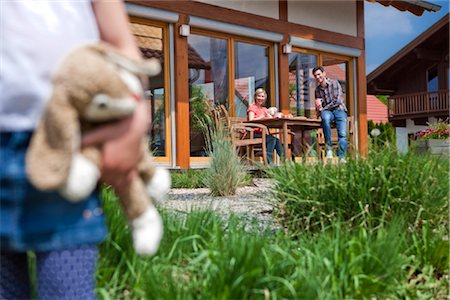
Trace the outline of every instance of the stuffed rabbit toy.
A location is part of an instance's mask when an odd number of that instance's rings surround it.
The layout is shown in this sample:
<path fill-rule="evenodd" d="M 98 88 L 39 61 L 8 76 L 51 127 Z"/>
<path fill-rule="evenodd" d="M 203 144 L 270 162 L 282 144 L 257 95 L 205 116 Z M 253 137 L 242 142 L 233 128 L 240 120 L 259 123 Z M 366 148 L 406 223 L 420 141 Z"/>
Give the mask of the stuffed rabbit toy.
<path fill-rule="evenodd" d="M 101 163 L 99 147 L 88 147 L 81 149 L 80 144 L 82 133 L 96 126 L 124 118 L 132 114 L 143 92 L 138 75 L 154 76 L 160 72 L 160 64 L 157 60 L 134 61 L 120 54 L 112 46 L 102 43 L 83 46 L 74 50 L 63 60 L 53 77 L 54 89 L 41 121 L 33 135 L 27 155 L 27 174 L 32 184 L 42 190 L 57 190 L 70 201 L 83 201 L 97 186 L 100 176 Z M 143 140 L 142 145 L 142 158 L 137 167 L 139 175 L 134 179 L 120 200 L 131 228 L 134 246 L 137 253 L 146 255 L 153 254 L 157 251 L 163 231 L 162 221 L 151 199 L 157 201 L 163 198 L 170 187 L 170 175 L 167 170 L 155 167 Z"/>

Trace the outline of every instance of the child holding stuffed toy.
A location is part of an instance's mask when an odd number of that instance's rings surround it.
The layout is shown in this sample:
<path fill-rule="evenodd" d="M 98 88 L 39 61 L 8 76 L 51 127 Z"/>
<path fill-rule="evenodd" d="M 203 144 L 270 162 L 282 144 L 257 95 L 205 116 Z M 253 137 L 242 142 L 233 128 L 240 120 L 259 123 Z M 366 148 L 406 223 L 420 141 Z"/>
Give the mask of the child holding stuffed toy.
<path fill-rule="evenodd" d="M 94 299 L 95 280 L 94 276 L 98 244 L 106 237 L 107 231 L 97 192 L 91 194 L 86 200 L 76 203 L 69 202 L 55 192 L 41 192 L 31 186 L 25 175 L 25 154 L 33 131 L 36 126 L 51 91 L 51 75 L 60 59 L 72 49 L 80 45 L 101 40 L 108 42 L 117 48 L 124 54 L 135 59 L 140 59 L 139 51 L 129 30 L 127 17 L 122 1 L 82 0 L 78 1 L 9 1 L 2 3 L 2 67 L 0 71 L 2 98 L 0 105 L 0 233 L 1 237 L 0 272 L 0 299 L 30 299 L 30 291 L 26 251 L 35 251 L 37 263 L 37 290 L 39 299 Z M 82 146 L 102 144 L 102 180 L 112 185 L 119 195 L 137 173 L 135 167 L 140 157 L 141 141 L 146 132 L 150 120 L 142 106 L 130 117 L 117 124 L 105 126 L 84 136 Z M 146 106 L 142 100 L 138 105 Z"/>

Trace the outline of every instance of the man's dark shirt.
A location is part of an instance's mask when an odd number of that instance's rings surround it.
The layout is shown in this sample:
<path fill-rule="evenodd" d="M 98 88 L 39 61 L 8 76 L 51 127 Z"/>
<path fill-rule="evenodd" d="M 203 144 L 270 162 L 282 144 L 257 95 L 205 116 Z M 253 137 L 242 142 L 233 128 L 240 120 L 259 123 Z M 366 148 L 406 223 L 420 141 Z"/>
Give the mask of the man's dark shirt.
<path fill-rule="evenodd" d="M 322 102 L 322 110 L 328 110 L 332 111 L 338 109 L 342 110 L 347 112 L 347 109 L 345 105 L 344 100 L 342 88 L 338 81 L 332 79 L 326 78 L 327 82 L 327 86 L 324 88 L 320 85 L 316 87 L 315 92 L 315 99 L 319 98 L 323 99 Z"/>

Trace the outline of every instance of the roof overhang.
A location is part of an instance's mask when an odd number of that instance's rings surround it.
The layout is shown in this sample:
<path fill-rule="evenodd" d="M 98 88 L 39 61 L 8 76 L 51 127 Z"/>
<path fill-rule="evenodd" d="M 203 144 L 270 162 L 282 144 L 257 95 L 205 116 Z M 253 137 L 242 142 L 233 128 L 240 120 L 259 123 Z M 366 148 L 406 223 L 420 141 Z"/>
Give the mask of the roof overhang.
<path fill-rule="evenodd" d="M 366 0 L 372 2 L 377 2 L 385 6 L 391 6 L 401 11 L 408 11 L 414 15 L 421 16 L 425 11 L 434 12 L 441 10 L 441 6 L 425 1 L 417 0 L 399 0 L 395 1 L 377 0 Z"/>

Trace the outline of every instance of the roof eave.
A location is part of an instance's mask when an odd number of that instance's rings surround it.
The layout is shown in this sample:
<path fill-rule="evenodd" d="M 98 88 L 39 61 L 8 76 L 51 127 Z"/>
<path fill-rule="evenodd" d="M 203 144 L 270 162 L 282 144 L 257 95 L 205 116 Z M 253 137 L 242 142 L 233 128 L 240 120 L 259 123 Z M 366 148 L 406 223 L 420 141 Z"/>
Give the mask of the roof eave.
<path fill-rule="evenodd" d="M 441 8 L 442 7 L 426 1 L 410 0 L 403 0 L 401 1 L 406 2 L 414 5 L 419 6 L 423 8 L 428 11 L 436 12 L 440 10 Z"/>
<path fill-rule="evenodd" d="M 384 6 L 391 6 L 401 11 L 407 11 L 415 15 L 420 16 L 426 11 L 433 12 L 439 11 L 442 7 L 440 6 L 426 1 L 418 0 L 366 0 L 372 2 L 376 2 Z"/>

